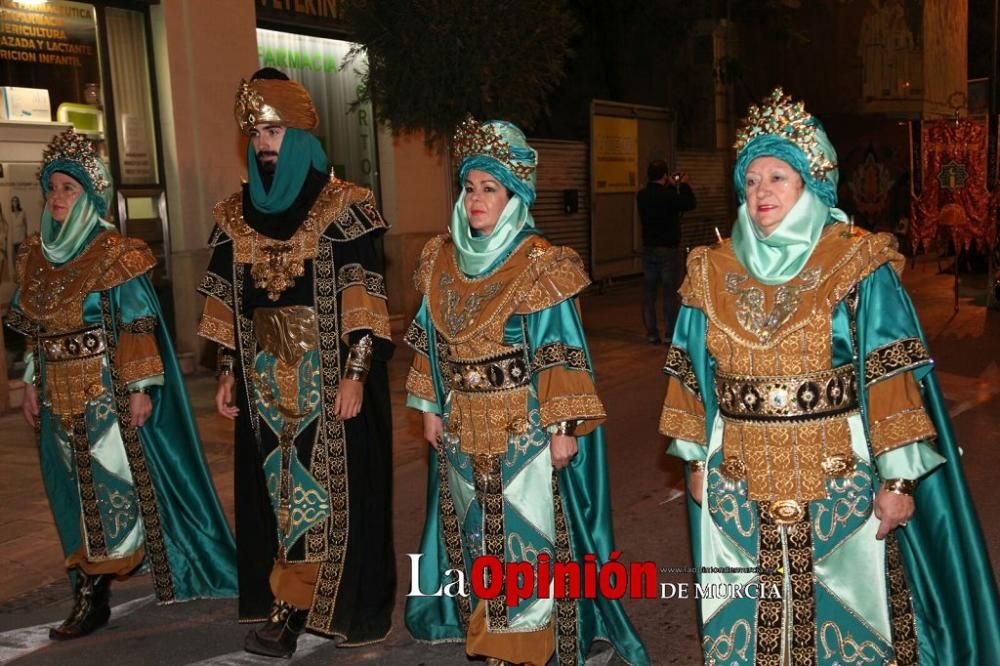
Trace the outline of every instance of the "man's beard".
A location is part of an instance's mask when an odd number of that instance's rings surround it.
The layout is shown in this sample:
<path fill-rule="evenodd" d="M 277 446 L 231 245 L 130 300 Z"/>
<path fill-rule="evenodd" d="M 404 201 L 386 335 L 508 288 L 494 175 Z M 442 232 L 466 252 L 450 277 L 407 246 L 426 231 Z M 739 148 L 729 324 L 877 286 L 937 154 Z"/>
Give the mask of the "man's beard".
<path fill-rule="evenodd" d="M 278 153 L 271 151 L 262 151 L 257 154 L 258 165 L 259 163 L 261 170 L 272 175 L 275 171 L 277 166 L 277 161 Z M 262 158 L 266 156 L 272 156 L 276 159 L 266 161 Z"/>

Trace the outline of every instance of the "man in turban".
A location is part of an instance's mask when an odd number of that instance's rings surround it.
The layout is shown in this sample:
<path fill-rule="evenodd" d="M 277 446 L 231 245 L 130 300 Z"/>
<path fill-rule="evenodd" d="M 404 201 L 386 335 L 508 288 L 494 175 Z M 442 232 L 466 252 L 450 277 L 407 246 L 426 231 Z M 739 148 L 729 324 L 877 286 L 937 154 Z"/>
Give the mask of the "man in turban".
<path fill-rule="evenodd" d="M 392 352 L 383 276 L 376 240 L 387 228 L 370 191 L 330 175 L 324 148 L 311 133 L 319 120 L 306 88 L 268 67 L 240 84 L 235 107 L 236 121 L 249 140 L 247 156 L 248 183 L 215 206 L 211 262 L 198 290 L 207 297 L 198 333 L 219 344 L 219 381 L 215 405 L 222 416 L 235 420 L 235 485 L 241 621 L 267 621 L 246 636 L 246 651 L 285 658 L 294 653 L 298 637 L 304 629 L 337 639 L 343 647 L 381 641 L 389 632 L 395 587 L 395 571 L 391 523 L 391 424 L 386 363 Z"/>

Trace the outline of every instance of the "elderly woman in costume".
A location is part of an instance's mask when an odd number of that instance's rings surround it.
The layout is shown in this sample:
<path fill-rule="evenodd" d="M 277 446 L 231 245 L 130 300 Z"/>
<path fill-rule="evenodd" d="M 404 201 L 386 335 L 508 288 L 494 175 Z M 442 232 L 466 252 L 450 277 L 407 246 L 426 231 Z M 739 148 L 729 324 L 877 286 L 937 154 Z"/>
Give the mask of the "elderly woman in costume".
<path fill-rule="evenodd" d="M 467 582 L 475 559 L 484 555 L 505 564 L 525 563 L 544 572 L 544 563 L 580 561 L 589 553 L 604 561 L 614 549 L 601 423 L 606 415 L 596 391 L 576 297 L 590 283 L 579 257 L 569 248 L 553 246 L 536 230 L 529 208 L 535 199 L 536 154 L 517 127 L 501 120 L 479 124 L 470 117 L 460 126 L 453 141 L 462 191 L 452 214 L 449 234 L 433 238 L 424 248 L 414 281 L 425 298 L 405 340 L 416 352 L 407 382 L 408 405 L 423 412 L 424 436 L 432 445 L 427 517 L 421 548 L 419 588 L 432 592 L 455 578 L 445 570 L 462 571 Z M 468 654 L 487 658 L 488 663 L 545 664 L 555 653 L 559 664 L 582 664 L 595 638 L 607 639 L 629 663 L 647 663 L 645 651 L 618 602 L 605 599 L 539 599 L 537 587 L 548 588 L 547 578 L 513 607 L 502 597 L 408 597 L 406 626 L 418 640 L 465 642 Z"/>
<path fill-rule="evenodd" d="M 157 263 L 143 241 L 122 237 L 104 217 L 112 197 L 111 178 L 87 138 L 68 130 L 56 137 L 46 150 L 39 180 L 46 199 L 40 233 L 22 243 L 17 260 L 17 287 L 6 324 L 28 338 L 23 415 L 38 432 L 42 474 L 66 558 L 66 566 L 75 579 L 75 603 L 67 620 L 49 633 L 54 640 L 72 639 L 88 634 L 109 621 L 109 584 L 141 570 L 150 571 L 158 600 L 163 603 L 205 597 L 230 597 L 236 594 L 234 543 L 212 485 L 175 355 L 148 273 Z"/>
<path fill-rule="evenodd" d="M 674 439 L 667 452 L 687 461 L 694 551 L 701 585 L 752 585 L 753 594 L 701 599 L 700 615 L 705 663 L 764 664 L 971 664 L 1000 663 L 996 591 L 922 330 L 897 274 L 904 264 L 891 236 L 854 230 L 836 205 L 837 156 L 819 122 L 777 89 L 751 114 L 738 136 L 734 183 L 741 204 L 731 240 L 692 251 L 682 294 L 684 304 L 664 370 L 669 379 L 659 430 Z"/>

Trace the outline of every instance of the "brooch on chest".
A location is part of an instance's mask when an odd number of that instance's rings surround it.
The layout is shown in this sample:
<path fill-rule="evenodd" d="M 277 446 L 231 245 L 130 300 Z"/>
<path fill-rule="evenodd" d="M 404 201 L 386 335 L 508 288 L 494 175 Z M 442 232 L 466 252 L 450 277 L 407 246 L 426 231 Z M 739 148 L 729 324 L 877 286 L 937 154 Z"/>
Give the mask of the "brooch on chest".
<path fill-rule="evenodd" d="M 749 279 L 749 275 L 737 273 L 727 273 L 725 277 L 726 292 L 737 296 L 736 303 L 736 317 L 742 327 L 764 341 L 769 340 L 798 310 L 801 304 L 801 295 L 805 292 L 813 290 L 818 286 L 823 271 L 817 267 L 802 272 L 798 278 L 797 283 L 783 285 L 775 291 L 773 305 L 769 312 L 765 312 L 766 297 L 763 289 L 757 286 L 743 286 Z"/>

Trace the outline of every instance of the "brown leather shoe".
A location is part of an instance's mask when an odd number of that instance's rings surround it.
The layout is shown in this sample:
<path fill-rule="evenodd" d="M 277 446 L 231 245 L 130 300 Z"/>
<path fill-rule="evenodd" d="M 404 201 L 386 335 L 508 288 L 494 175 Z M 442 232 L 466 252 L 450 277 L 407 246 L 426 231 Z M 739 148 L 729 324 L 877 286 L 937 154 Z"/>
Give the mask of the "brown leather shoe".
<path fill-rule="evenodd" d="M 76 575 L 75 602 L 69 616 L 61 625 L 50 629 L 49 636 L 51 640 L 69 640 L 86 636 L 107 623 L 110 616 L 110 585 L 113 578 L 111 575 L 97 575 L 91 576 L 77 568 Z"/>
<path fill-rule="evenodd" d="M 263 627 L 249 632 L 245 640 L 244 649 L 248 652 L 269 657 L 289 658 L 293 655 L 297 647 L 297 641 L 304 629 L 309 610 L 300 610 L 283 601 L 275 600 L 267 622 Z"/>

